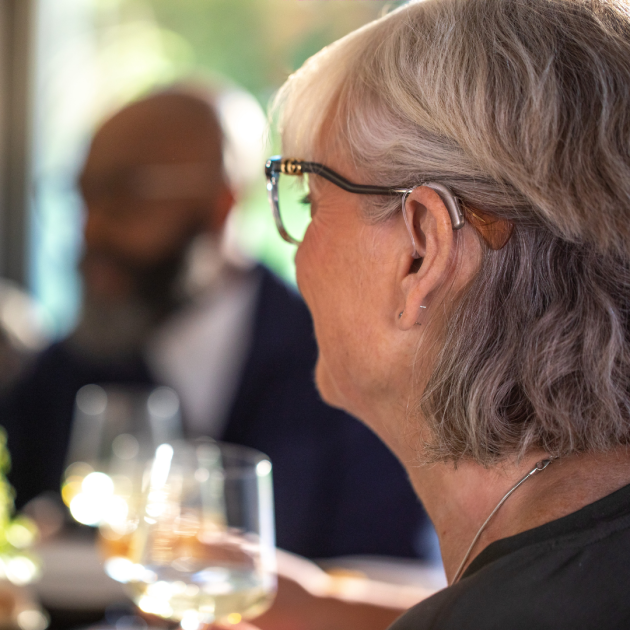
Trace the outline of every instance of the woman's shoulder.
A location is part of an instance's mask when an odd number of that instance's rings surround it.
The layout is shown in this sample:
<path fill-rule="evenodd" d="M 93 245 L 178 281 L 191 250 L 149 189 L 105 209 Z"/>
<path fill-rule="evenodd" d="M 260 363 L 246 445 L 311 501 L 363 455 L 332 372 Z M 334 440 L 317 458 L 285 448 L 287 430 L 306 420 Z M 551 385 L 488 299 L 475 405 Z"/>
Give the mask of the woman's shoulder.
<path fill-rule="evenodd" d="M 443 590 L 412 608 L 391 626 L 390 630 L 460 630 L 467 628 L 478 630 L 529 630 L 533 627 L 593 630 L 630 627 L 630 600 L 627 596 L 627 568 L 630 564 L 630 487 L 626 487 L 604 499 L 568 517 L 503 541 L 491 545 L 480 555 L 476 570 L 457 584 Z"/>

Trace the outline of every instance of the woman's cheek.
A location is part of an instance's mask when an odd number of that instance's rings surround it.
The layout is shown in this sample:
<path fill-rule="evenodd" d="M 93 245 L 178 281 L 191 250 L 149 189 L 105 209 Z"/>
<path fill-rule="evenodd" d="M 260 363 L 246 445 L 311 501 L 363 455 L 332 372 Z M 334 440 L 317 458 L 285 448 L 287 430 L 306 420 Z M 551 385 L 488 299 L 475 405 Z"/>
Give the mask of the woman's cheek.
<path fill-rule="evenodd" d="M 296 275 L 296 280 L 299 291 L 309 307 L 312 308 L 307 297 L 309 292 L 308 271 L 308 257 L 305 251 L 306 246 L 302 243 L 298 248 L 295 255 Z"/>
<path fill-rule="evenodd" d="M 295 258 L 296 270 L 296 279 L 299 290 L 314 318 L 317 304 L 328 299 L 328 293 L 334 290 L 334 286 L 327 282 L 325 275 L 329 272 L 330 267 L 329 263 L 330 257 L 322 246 L 322 240 L 317 238 L 316 230 L 312 230 L 315 227 L 311 224 L 302 243 L 298 247 Z"/>

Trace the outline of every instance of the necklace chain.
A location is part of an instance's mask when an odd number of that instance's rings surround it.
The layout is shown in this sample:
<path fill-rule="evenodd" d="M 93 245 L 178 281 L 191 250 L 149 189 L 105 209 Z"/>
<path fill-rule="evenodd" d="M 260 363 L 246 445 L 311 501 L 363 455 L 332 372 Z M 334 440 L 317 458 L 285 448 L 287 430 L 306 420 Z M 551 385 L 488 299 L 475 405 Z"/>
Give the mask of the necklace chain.
<path fill-rule="evenodd" d="M 491 520 L 509 497 L 524 483 L 531 477 L 547 468 L 556 458 L 548 458 L 540 461 L 504 495 L 479 529 L 461 562 L 457 571 L 450 585 L 457 583 L 461 577 L 465 566 L 477 542 Z"/>

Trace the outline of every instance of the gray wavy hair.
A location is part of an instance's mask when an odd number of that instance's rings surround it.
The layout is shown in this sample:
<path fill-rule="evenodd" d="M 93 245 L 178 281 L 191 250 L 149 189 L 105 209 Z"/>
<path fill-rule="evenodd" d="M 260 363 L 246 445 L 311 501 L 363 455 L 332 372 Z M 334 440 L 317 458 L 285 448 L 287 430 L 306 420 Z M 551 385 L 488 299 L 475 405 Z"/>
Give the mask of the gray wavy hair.
<path fill-rule="evenodd" d="M 336 151 L 350 159 L 364 183 L 412 186 L 420 181 L 435 180 L 448 185 L 467 205 L 515 222 L 515 231 L 509 243 L 499 252 L 485 248 L 480 271 L 467 288 L 448 302 L 446 324 L 440 327 L 438 357 L 418 405 L 431 430 L 430 452 L 436 460 L 472 459 L 484 465 L 540 447 L 555 457 L 589 451 L 602 451 L 630 443 L 630 24 L 628 4 L 596 0 L 430 0 L 412 3 L 355 32 L 317 54 L 283 86 L 277 101 L 285 155 L 322 161 Z M 385 221 L 401 208 L 381 199 L 364 203 L 368 221 Z M 322 140 L 334 136 L 334 144 Z"/>

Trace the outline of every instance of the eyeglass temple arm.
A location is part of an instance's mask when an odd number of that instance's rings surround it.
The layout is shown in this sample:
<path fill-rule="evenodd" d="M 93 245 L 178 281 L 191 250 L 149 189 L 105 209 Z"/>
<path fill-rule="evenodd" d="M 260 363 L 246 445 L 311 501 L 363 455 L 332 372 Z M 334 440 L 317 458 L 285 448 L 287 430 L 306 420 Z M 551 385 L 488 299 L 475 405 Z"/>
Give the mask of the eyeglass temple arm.
<path fill-rule="evenodd" d="M 277 156 L 268 160 L 265 167 L 267 177 L 271 177 L 272 174 L 283 173 L 290 175 L 301 175 L 305 173 L 317 174 L 345 191 L 356 194 L 392 196 L 411 193 L 412 189 L 402 187 L 392 188 L 358 184 L 354 184 L 326 166 L 316 162 L 311 162 Z M 425 182 L 417 186 L 426 186 L 434 190 L 441 198 L 449 213 L 453 229 L 457 230 L 462 228 L 465 222 L 459 201 L 448 187 L 435 182 Z"/>
<path fill-rule="evenodd" d="M 273 174 L 280 173 L 297 176 L 308 173 L 316 174 L 329 181 L 345 191 L 356 194 L 392 196 L 402 194 L 408 189 L 404 188 L 392 188 L 358 184 L 354 184 L 326 166 L 316 162 L 310 162 L 288 158 L 274 157 L 268 160 L 265 167 L 266 176 L 269 177 Z"/>

